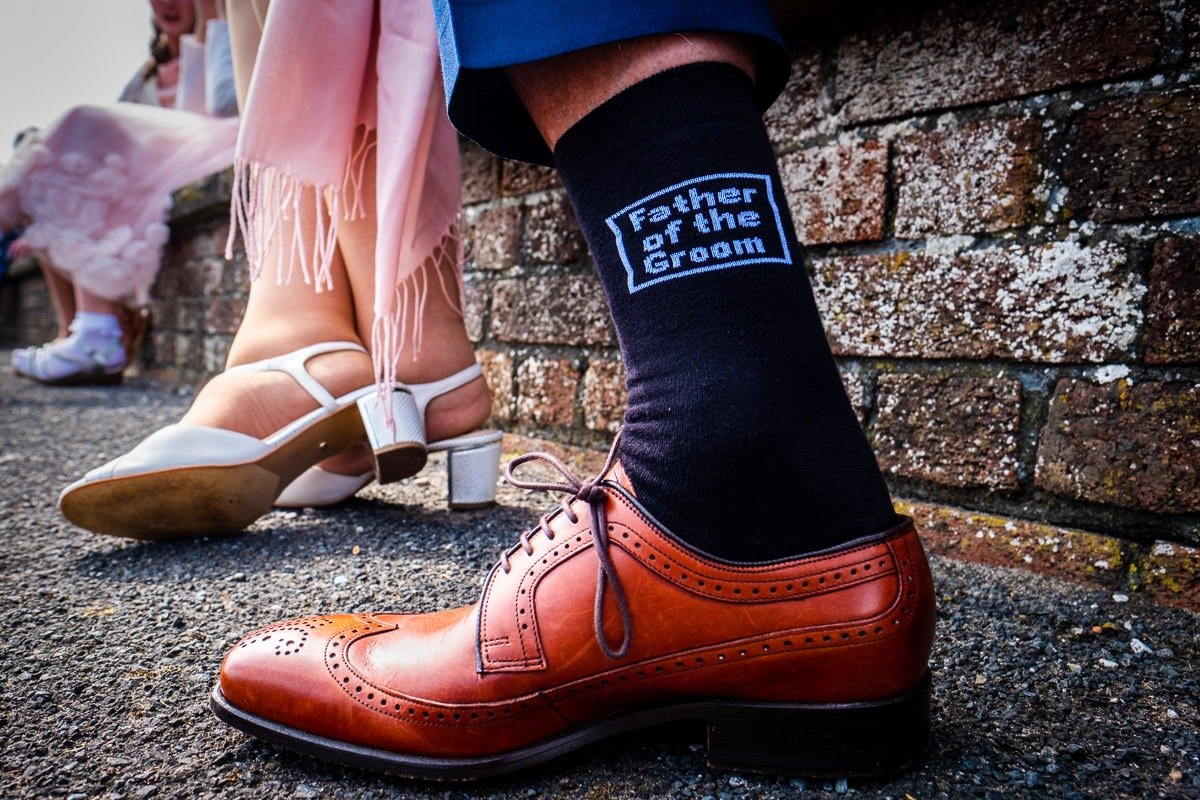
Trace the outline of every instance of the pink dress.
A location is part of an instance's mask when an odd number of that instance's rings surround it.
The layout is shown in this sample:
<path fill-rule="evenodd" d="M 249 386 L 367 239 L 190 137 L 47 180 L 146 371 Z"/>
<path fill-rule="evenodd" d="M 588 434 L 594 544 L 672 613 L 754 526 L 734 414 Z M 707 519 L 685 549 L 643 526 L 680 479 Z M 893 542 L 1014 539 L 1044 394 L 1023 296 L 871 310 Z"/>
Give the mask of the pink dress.
<path fill-rule="evenodd" d="M 214 63 L 220 56 L 224 34 L 224 58 L 228 61 L 228 39 L 220 24 L 211 22 L 204 46 L 189 36 L 181 42 L 180 75 L 175 109 L 127 102 L 73 107 L 44 129 L 23 139 L 10 162 L 0 168 L 0 231 L 25 226 L 24 243 L 47 254 L 49 261 L 82 289 L 111 300 L 144 304 L 159 267 L 162 249 L 169 235 L 166 223 L 173 190 L 232 164 L 238 119 L 214 116 L 212 103 L 220 94 L 212 84 L 221 71 Z M 156 91 L 139 99 L 157 98 Z"/>

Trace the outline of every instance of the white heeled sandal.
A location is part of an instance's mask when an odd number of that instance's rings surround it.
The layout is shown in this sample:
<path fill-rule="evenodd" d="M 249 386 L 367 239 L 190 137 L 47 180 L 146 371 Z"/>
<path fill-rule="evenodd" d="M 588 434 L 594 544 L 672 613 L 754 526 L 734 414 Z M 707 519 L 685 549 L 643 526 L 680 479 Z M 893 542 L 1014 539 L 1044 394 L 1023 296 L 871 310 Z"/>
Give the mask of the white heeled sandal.
<path fill-rule="evenodd" d="M 319 403 L 319 407 L 263 439 L 229 430 L 207 426 L 176 424 L 162 428 L 125 454 L 92 471 L 63 490 L 59 498 L 60 509 L 71 522 L 94 532 L 140 539 L 164 540 L 192 536 L 236 533 L 267 512 L 280 491 L 311 466 L 364 440 L 364 423 L 357 401 L 375 393 L 373 384 L 335 398 L 307 372 L 306 361 L 318 355 L 345 350 L 366 351 L 354 342 L 327 342 L 303 348 L 289 354 L 231 368 L 228 373 L 285 371 Z M 401 438 L 414 426 L 410 420 L 393 431 L 399 438 L 387 439 L 387 431 L 376 435 L 380 446 L 387 450 L 380 462 L 386 464 L 424 456 L 425 442 Z"/>
<path fill-rule="evenodd" d="M 357 402 L 376 463 L 374 472 L 349 477 L 313 466 L 287 486 L 275 501 L 276 506 L 290 508 L 317 507 L 336 504 L 349 498 L 376 477 L 382 484 L 409 477 L 423 469 L 429 452 L 447 452 L 448 507 L 457 510 L 481 508 L 494 504 L 501 451 L 502 432 L 494 430 L 482 430 L 426 444 L 424 427 L 425 413 L 429 403 L 436 398 L 464 386 L 482 375 L 480 365 L 475 364 L 436 382 L 399 386 L 391 396 L 394 430 L 388 427 L 384 408 L 376 394 L 361 397 Z"/>

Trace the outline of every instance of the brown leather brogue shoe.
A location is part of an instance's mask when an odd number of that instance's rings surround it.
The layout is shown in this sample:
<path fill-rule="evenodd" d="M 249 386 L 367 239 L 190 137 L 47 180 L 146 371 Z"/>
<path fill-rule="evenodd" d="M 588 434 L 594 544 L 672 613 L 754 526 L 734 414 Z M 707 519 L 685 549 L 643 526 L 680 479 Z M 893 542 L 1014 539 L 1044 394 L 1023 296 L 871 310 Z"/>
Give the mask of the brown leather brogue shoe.
<path fill-rule="evenodd" d="M 930 572 L 911 520 L 903 519 L 893 529 L 820 553 L 769 563 L 727 563 L 697 552 L 662 529 L 607 467 L 594 482 L 578 482 L 557 461 L 569 484 L 530 484 L 511 479 L 511 470 L 533 454 L 510 464 L 510 479 L 519 486 L 563 491 L 572 495 L 500 558 L 488 577 L 479 602 L 469 607 L 426 615 L 376 614 L 317 616 L 285 622 L 255 632 L 236 645 L 225 658 L 211 704 L 218 717 L 243 731 L 287 747 L 343 763 L 415 777 L 446 779 L 478 778 L 524 768 L 619 732 L 673 720 L 695 719 L 707 722 L 709 763 L 728 768 L 825 776 L 869 775 L 901 771 L 919 762 L 929 739 L 929 658 L 936 610 Z"/>

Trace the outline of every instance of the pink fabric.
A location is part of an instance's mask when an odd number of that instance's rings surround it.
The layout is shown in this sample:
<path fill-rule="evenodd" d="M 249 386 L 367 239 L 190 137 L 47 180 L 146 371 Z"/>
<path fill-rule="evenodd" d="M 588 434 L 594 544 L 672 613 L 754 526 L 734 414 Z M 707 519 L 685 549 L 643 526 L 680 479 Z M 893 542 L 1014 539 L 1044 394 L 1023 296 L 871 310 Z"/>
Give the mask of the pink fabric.
<path fill-rule="evenodd" d="M 431 266 L 441 262 L 457 235 L 455 221 L 460 205 L 460 170 L 456 135 L 445 114 L 432 9 L 429 0 L 274 0 L 269 7 L 237 144 L 232 230 L 226 257 L 231 257 L 234 234 L 240 227 L 253 276 L 263 269 L 273 244 L 278 244 L 274 264 L 277 280 L 288 281 L 297 271 L 319 291 L 331 285 L 330 268 L 341 220 L 362 216 L 361 187 L 368 152 L 376 146 L 376 204 L 378 220 L 375 261 L 375 317 L 371 348 L 381 389 L 395 384 L 394 366 L 401 352 L 419 348 L 420 314 L 429 286 Z M 317 209 L 317 232 L 309 242 L 292 223 L 305 207 Z M 450 296 L 449 287 L 436 287 Z"/>
<path fill-rule="evenodd" d="M 9 163 L 0 168 L 0 230 L 25 225 L 22 240 L 33 249 L 46 251 L 50 261 L 83 289 L 111 300 L 145 303 L 157 272 L 168 233 L 166 222 L 173 190 L 231 164 L 238 123 L 236 118 L 212 118 L 203 114 L 129 103 L 77 106 L 22 142 Z"/>

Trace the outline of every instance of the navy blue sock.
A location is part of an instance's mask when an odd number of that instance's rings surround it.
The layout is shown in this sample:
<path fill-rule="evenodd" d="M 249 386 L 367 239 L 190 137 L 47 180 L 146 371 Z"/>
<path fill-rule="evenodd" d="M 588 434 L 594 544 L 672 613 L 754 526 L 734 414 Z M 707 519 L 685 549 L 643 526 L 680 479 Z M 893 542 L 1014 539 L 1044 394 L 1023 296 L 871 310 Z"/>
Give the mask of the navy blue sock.
<path fill-rule="evenodd" d="M 628 402 L 620 458 L 641 501 L 668 529 L 692 545 L 722 558 L 744 561 L 768 560 L 814 551 L 886 529 L 895 522 L 890 499 L 872 453 L 848 401 L 822 328 L 751 81 L 732 65 L 701 62 L 654 75 L 602 104 L 561 136 L 554 158 L 581 222 L 607 296 L 627 370 Z"/>

